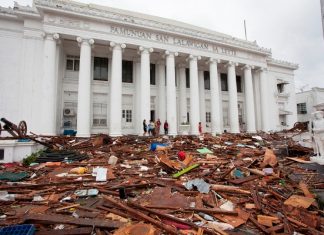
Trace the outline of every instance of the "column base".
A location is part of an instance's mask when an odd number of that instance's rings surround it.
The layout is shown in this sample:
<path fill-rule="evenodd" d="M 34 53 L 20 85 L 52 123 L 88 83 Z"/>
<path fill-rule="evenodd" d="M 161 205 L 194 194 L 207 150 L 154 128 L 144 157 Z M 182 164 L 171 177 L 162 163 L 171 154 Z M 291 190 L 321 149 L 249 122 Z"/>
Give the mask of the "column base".
<path fill-rule="evenodd" d="M 223 134 L 222 132 L 214 132 L 213 131 L 212 136 L 215 136 Z"/>
<path fill-rule="evenodd" d="M 246 133 L 249 133 L 254 134 L 258 132 L 255 130 L 247 130 Z"/>
<path fill-rule="evenodd" d="M 177 136 L 179 134 L 176 132 L 172 132 L 174 133 L 168 133 L 168 136 Z"/>
<path fill-rule="evenodd" d="M 195 135 L 199 136 L 201 134 L 198 132 L 190 132 L 190 135 Z"/>
<path fill-rule="evenodd" d="M 230 130 L 229 133 L 236 134 L 242 133 L 238 130 L 232 130 L 234 131 Z"/>
<path fill-rule="evenodd" d="M 76 137 L 88 138 L 92 135 L 89 133 L 84 133 L 78 134 L 77 132 Z"/>
<path fill-rule="evenodd" d="M 109 136 L 114 137 L 118 137 L 123 135 L 120 133 L 109 133 Z"/>
<path fill-rule="evenodd" d="M 55 136 L 58 134 L 54 132 L 44 132 L 39 135 L 50 136 Z"/>

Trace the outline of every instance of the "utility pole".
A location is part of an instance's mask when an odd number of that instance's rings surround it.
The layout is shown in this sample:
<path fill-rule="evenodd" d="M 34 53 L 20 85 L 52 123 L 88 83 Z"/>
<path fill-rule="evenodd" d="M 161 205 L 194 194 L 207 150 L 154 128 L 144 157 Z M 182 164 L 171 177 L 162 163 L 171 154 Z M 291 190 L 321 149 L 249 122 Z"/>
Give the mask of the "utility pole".
<path fill-rule="evenodd" d="M 247 40 L 247 36 L 246 25 L 246 20 L 244 20 L 244 24 L 245 36 L 246 41 Z M 324 3 L 324 0 L 320 0 L 323 1 Z"/>
<path fill-rule="evenodd" d="M 322 22 L 323 34 L 323 38 L 324 36 L 324 0 L 320 0 L 321 10 L 321 18 Z"/>

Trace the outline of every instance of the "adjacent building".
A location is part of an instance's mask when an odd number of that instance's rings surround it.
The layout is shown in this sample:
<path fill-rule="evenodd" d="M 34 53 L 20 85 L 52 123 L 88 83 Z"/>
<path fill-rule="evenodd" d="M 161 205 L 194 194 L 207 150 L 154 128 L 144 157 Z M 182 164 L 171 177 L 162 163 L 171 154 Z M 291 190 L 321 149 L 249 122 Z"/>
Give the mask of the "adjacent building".
<path fill-rule="evenodd" d="M 86 137 L 95 133 L 108 133 L 113 136 L 125 134 L 143 134 L 142 122 L 152 120 L 169 121 L 169 135 L 179 134 L 182 125 L 190 123 L 190 134 L 198 134 L 198 123 L 202 122 L 204 131 L 216 134 L 226 131 L 234 133 L 242 132 L 273 131 L 293 126 L 297 119 L 294 80 L 294 71 L 299 67 L 295 64 L 273 59 L 271 55 L 271 50 L 261 47 L 255 42 L 243 40 L 221 33 L 172 20 L 113 8 L 64 0 L 34 0 L 33 7 L 28 7 L 15 4 L 14 8 L 0 8 L 0 72 L 1 76 L 0 97 L 0 114 L 13 122 L 26 120 L 32 132 L 51 135 L 59 134 L 68 129 L 76 130 L 78 136 Z"/>
<path fill-rule="evenodd" d="M 297 110 L 297 120 L 300 122 L 305 122 L 309 121 L 313 118 L 311 114 L 316 111 L 324 111 L 324 88 L 315 87 L 308 91 L 306 91 L 300 92 L 296 94 Z"/>

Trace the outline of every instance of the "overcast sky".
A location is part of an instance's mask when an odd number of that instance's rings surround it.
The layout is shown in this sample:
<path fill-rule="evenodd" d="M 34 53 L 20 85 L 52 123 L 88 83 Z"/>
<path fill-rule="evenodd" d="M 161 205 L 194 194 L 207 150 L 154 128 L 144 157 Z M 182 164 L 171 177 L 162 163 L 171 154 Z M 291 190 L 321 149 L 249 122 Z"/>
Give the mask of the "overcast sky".
<path fill-rule="evenodd" d="M 324 42 L 322 28 L 320 6 L 320 0 L 198 0 L 92 0 L 77 0 L 86 3 L 94 3 L 158 16 L 177 20 L 224 33 L 240 38 L 245 38 L 244 33 L 244 19 L 246 19 L 248 40 L 256 41 L 261 47 L 271 48 L 273 57 L 278 59 L 285 60 L 299 64 L 299 68 L 295 74 L 296 91 L 303 86 L 308 85 L 305 89 L 309 89 L 315 86 L 320 87 L 324 87 Z M 0 6 L 13 6 L 13 0 L 0 0 Z M 32 0 L 16 0 L 20 5 L 32 4 Z"/>

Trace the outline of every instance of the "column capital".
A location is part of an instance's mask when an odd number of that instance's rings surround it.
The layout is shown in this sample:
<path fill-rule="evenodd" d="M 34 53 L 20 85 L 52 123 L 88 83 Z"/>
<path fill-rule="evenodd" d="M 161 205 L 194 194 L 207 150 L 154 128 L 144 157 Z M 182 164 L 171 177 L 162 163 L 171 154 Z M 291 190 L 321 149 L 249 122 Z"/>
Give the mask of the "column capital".
<path fill-rule="evenodd" d="M 121 49 L 125 49 L 126 48 L 126 44 L 122 43 L 110 42 L 109 46 L 112 48 Z"/>
<path fill-rule="evenodd" d="M 254 66 L 246 64 L 246 66 L 245 64 L 242 68 L 242 70 L 249 70 L 254 69 Z"/>
<path fill-rule="evenodd" d="M 267 72 L 268 70 L 268 68 L 264 67 L 260 67 L 262 68 L 259 68 L 255 71 L 262 72 Z"/>
<path fill-rule="evenodd" d="M 216 64 L 220 63 L 220 59 L 213 58 L 209 58 L 206 62 L 206 64 L 210 64 L 215 63 Z"/>
<path fill-rule="evenodd" d="M 238 66 L 238 63 L 232 61 L 228 61 L 225 65 L 225 67 L 228 67 L 235 66 L 233 67 Z"/>
<path fill-rule="evenodd" d="M 144 53 L 151 53 L 155 50 L 152 48 L 148 48 L 141 46 L 139 46 L 138 50 L 139 54 Z"/>
<path fill-rule="evenodd" d="M 86 45 L 92 46 L 94 43 L 95 42 L 94 39 L 86 39 L 81 37 L 77 37 L 76 40 L 78 42 L 79 46 L 83 44 L 88 44 Z"/>
<path fill-rule="evenodd" d="M 48 33 L 44 32 L 43 34 L 42 32 L 42 36 L 46 39 L 49 40 L 53 40 L 58 41 L 60 37 L 61 36 L 57 33 Z"/>
<path fill-rule="evenodd" d="M 197 60 L 195 61 L 200 60 L 201 60 L 201 56 L 197 56 L 190 54 L 187 58 L 186 60 L 188 61 L 189 60 Z"/>
<path fill-rule="evenodd" d="M 176 56 L 174 57 L 178 56 L 178 52 L 172 52 L 168 50 L 166 50 L 165 53 L 166 56 Z"/>

